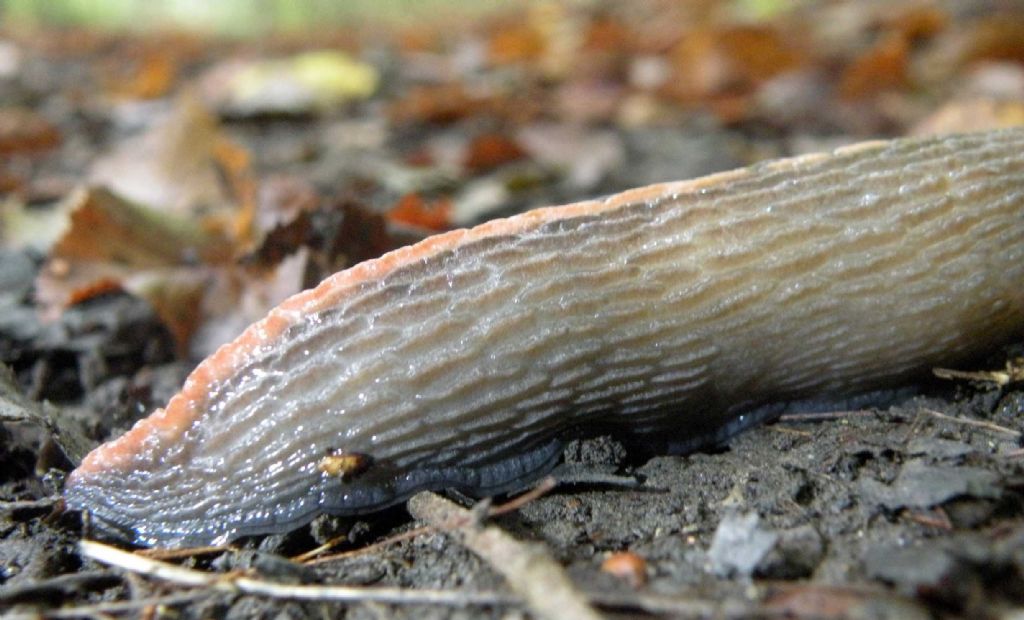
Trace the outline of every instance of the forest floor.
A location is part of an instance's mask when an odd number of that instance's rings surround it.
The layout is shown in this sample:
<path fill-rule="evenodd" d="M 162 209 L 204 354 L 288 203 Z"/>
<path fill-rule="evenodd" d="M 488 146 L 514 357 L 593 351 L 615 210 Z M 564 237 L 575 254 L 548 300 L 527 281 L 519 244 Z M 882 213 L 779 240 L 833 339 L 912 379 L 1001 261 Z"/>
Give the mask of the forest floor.
<path fill-rule="evenodd" d="M 0 363 L 0 605 L 0 612 L 58 617 L 88 616 L 436 618 L 545 616 L 551 568 L 568 576 L 568 595 L 610 617 L 1022 617 L 1024 606 L 1024 393 L 1019 388 L 1021 343 L 1009 343 L 974 370 L 992 374 L 935 381 L 883 408 L 795 415 L 739 435 L 718 452 L 651 457 L 631 453 L 612 436 L 573 443 L 563 458 L 577 470 L 636 481 L 639 485 L 561 484 L 488 516 L 483 507 L 454 520 L 406 505 L 356 519 L 325 516 L 291 533 L 239 540 L 229 547 L 155 556 L 86 543 L 81 513 L 62 510 L 63 478 L 84 453 L 168 401 L 197 362 L 281 300 L 335 271 L 437 232 L 541 206 L 577 201 L 659 181 L 690 178 L 777 157 L 819 151 L 870 138 L 975 130 L 1024 123 L 1024 15 L 999 2 L 810 2 L 788 11 L 746 2 L 647 2 L 588 5 L 540 3 L 489 16 L 228 40 L 178 32 L 112 34 L 71 29 L 0 30 Z M 485 546 L 473 534 L 495 530 L 532 545 Z"/>

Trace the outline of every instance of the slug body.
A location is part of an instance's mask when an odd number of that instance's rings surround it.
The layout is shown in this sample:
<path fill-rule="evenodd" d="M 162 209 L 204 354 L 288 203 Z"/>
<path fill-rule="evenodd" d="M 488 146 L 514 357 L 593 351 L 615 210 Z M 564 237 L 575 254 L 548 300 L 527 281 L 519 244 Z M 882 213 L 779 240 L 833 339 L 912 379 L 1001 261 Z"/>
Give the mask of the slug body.
<path fill-rule="evenodd" d="M 123 436 L 94 450 L 67 479 L 67 505 L 91 511 L 94 521 L 140 544 L 168 546 L 222 542 L 241 535 L 288 530 L 321 513 L 362 513 L 390 505 L 422 489 L 453 487 L 480 494 L 521 487 L 553 466 L 565 438 L 599 428 L 650 438 L 658 450 L 687 450 L 713 443 L 780 410 L 769 405 L 821 398 L 839 399 L 912 382 L 935 366 L 963 363 L 1020 334 L 1024 318 L 1024 128 L 979 134 L 861 144 L 828 154 L 781 160 L 691 181 L 645 187 L 598 201 L 544 209 L 431 238 L 339 273 L 287 301 L 197 367 L 178 396 Z"/>

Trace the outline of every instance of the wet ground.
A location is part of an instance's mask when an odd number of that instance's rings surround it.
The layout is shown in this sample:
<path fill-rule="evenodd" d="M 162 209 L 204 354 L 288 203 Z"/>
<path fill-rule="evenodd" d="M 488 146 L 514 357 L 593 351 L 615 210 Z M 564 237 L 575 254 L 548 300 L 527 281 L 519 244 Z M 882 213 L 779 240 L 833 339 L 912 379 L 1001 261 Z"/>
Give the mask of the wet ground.
<path fill-rule="evenodd" d="M 243 574 L 276 584 L 396 586 L 482 597 L 437 603 L 297 601 L 294 594 L 246 594 L 212 586 L 187 586 L 98 563 L 81 553 L 82 516 L 60 510 L 62 478 L 83 453 L 167 401 L 199 358 L 280 299 L 339 268 L 432 232 L 540 205 L 562 203 L 662 180 L 693 177 L 777 156 L 832 147 L 866 137 L 900 135 L 932 123 L 1013 120 L 1024 100 L 1024 63 L 977 52 L 944 81 L 912 74 L 882 92 L 848 93 L 871 71 L 888 76 L 888 65 L 831 75 L 838 63 L 867 64 L 883 34 L 908 33 L 914 70 L 953 30 L 1024 59 L 1007 34 L 980 7 L 908 12 L 913 22 L 868 21 L 829 56 L 802 51 L 806 70 L 785 76 L 736 74 L 723 90 L 670 91 L 647 84 L 672 67 L 658 62 L 665 49 L 615 35 L 616 15 L 567 14 L 548 18 L 591 27 L 580 81 L 567 67 L 541 78 L 519 66 L 479 60 L 479 44 L 496 54 L 499 26 L 443 51 L 363 49 L 383 84 L 370 98 L 344 102 L 331 112 L 258 101 L 239 106 L 205 93 L 199 111 L 177 96 L 223 58 L 251 57 L 253 45 L 72 33 L 0 37 L 0 187 L 4 190 L 0 268 L 0 614 L 179 617 L 516 618 L 533 614 L 498 569 L 515 558 L 478 556 L 450 532 L 428 532 L 358 551 L 417 526 L 402 506 L 355 521 L 325 517 L 290 534 L 241 540 L 232 550 L 200 551 L 168 562 L 211 573 Z M 718 452 L 650 458 L 606 437 L 571 445 L 564 458 L 578 477 L 607 481 L 568 483 L 487 522 L 542 549 L 567 571 L 577 592 L 608 616 L 857 618 L 1014 617 L 1024 606 L 1024 395 L 1017 382 L 945 380 L 881 408 L 794 415 L 742 434 Z M 96 190 L 74 199 L 75 189 L 87 185 L 108 188 L 174 218 L 217 223 L 231 258 L 204 253 L 217 244 L 198 241 L 188 261 L 167 261 L 155 247 L 153 230 L 67 223 L 71 207 L 98 217 L 123 212 L 121 203 Z M 1001 370 L 1020 353 L 1020 344 L 1011 343 L 972 370 Z M 295 559 L 328 540 L 345 556 L 330 560 Z M 138 93 L 158 80 L 161 62 L 176 68 L 164 91 Z M 778 49 L 778 40 L 764 34 L 743 40 L 762 53 Z M 284 56 L 301 47 L 293 41 L 256 51 Z M 110 64 L 133 50 L 142 61 L 132 70 Z M 608 39 L 629 49 L 620 58 L 598 44 Z M 202 307 L 192 322 L 174 320 L 179 310 Z M 255 205 L 255 231 L 236 233 Z M 215 135 L 230 142 L 211 146 L 194 135 Z M 694 53 L 682 43 L 672 54 Z"/>

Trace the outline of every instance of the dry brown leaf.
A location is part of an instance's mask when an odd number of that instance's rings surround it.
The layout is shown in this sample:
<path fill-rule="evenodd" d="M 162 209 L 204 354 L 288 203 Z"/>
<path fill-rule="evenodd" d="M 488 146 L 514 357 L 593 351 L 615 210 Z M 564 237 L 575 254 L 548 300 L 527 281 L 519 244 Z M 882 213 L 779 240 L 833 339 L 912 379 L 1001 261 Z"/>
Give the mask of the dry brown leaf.
<path fill-rule="evenodd" d="M 198 226 L 189 219 L 149 210 L 116 197 L 106 189 L 92 188 L 75 194 L 68 228 L 51 249 L 47 261 L 36 280 L 36 296 L 45 318 L 55 319 L 66 307 L 115 290 L 124 290 L 149 301 L 174 336 L 180 353 L 184 351 L 198 319 L 195 311 L 207 277 L 205 269 L 196 263 L 222 264 L 234 253 L 229 241 Z"/>
<path fill-rule="evenodd" d="M 515 140 L 500 133 L 491 132 L 478 135 L 471 140 L 465 154 L 463 164 L 465 168 L 474 173 L 487 172 L 504 164 L 524 158 L 526 153 Z"/>
<path fill-rule="evenodd" d="M 481 94 L 470 93 L 463 85 L 453 84 L 432 86 L 420 86 L 412 89 L 394 103 L 390 109 L 390 116 L 395 123 L 424 123 L 447 124 L 475 115 L 489 106 L 489 97 Z"/>
<path fill-rule="evenodd" d="M 508 20 L 497 24 L 496 31 L 492 36 L 488 45 L 488 57 L 491 63 L 498 65 L 523 62 L 534 62 L 541 57 L 546 47 L 543 33 L 534 28 L 530 23 L 517 20 Z"/>
<path fill-rule="evenodd" d="M 716 95 L 748 95 L 760 84 L 779 74 L 796 69 L 806 62 L 803 54 L 778 31 L 768 26 L 738 26 L 723 28 L 698 28 L 684 35 L 671 53 L 675 77 L 667 88 L 673 96 L 687 102 L 701 102 Z"/>
<path fill-rule="evenodd" d="M 451 227 L 452 204 L 450 199 L 445 196 L 429 202 L 425 201 L 419 194 L 411 193 L 400 198 L 398 202 L 388 213 L 388 218 L 392 221 L 412 226 L 438 231 L 446 230 Z"/>
<path fill-rule="evenodd" d="M 198 358 L 206 357 L 223 344 L 233 339 L 249 325 L 264 316 L 272 308 L 305 288 L 305 276 L 308 264 L 309 250 L 304 247 L 271 268 L 250 268 L 231 266 L 212 272 L 213 280 L 203 296 L 201 321 L 191 343 L 191 355 Z"/>
<path fill-rule="evenodd" d="M 230 211 L 232 206 L 230 190 L 222 181 L 216 153 L 217 146 L 223 139 L 217 121 L 196 99 L 186 96 L 180 100 L 173 113 L 142 135 L 130 138 L 119 144 L 112 152 L 96 161 L 88 177 L 94 184 L 106 186 L 119 195 L 150 208 L 194 215 L 203 215 L 220 211 Z"/>
<path fill-rule="evenodd" d="M 908 60 L 909 46 L 906 39 L 901 33 L 893 32 L 882 37 L 874 47 L 858 58 L 844 71 L 840 79 L 838 90 L 841 97 L 847 101 L 865 98 L 886 91 L 904 88 L 908 82 Z"/>
<path fill-rule="evenodd" d="M 986 16 L 978 21 L 970 32 L 963 60 L 970 62 L 982 60 L 1006 60 L 1020 62 L 1024 62 L 1024 12 L 1009 12 L 1002 14 Z"/>
<path fill-rule="evenodd" d="M 154 99 L 166 96 L 175 85 L 178 73 L 177 60 L 165 50 L 150 50 L 134 63 L 129 63 L 130 73 L 126 75 L 108 76 L 109 89 L 115 96 L 139 99 Z"/>
<path fill-rule="evenodd" d="M 233 254 L 230 241 L 195 224 L 193 220 L 149 209 L 122 199 L 105 188 L 91 188 L 74 195 L 69 228 L 51 250 L 50 258 L 72 262 L 79 261 L 107 262 L 129 268 L 138 269 L 179 265 L 197 262 L 216 263 L 224 262 Z"/>
<path fill-rule="evenodd" d="M 41 115 L 25 108 L 17 107 L 5 107 L 0 109 L 0 155 L 7 155 L 18 153 L 36 152 L 50 149 L 58 145 L 61 141 L 61 136 L 57 127 Z"/>
<path fill-rule="evenodd" d="M 948 12 L 942 8 L 929 4 L 919 4 L 899 11 L 895 14 L 883 19 L 883 27 L 888 30 L 899 32 L 907 41 L 916 41 L 922 39 L 927 39 L 937 35 L 948 26 L 950 19 Z"/>

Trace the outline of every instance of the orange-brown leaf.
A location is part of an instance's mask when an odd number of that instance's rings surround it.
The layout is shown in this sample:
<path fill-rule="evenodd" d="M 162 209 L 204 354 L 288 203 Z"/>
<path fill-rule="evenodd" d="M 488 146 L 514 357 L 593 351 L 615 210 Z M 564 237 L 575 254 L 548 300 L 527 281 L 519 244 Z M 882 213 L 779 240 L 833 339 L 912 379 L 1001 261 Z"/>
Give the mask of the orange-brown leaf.
<path fill-rule="evenodd" d="M 451 201 L 446 196 L 427 203 L 419 194 L 411 193 L 402 197 L 398 202 L 388 213 L 388 218 L 392 221 L 413 226 L 435 230 L 445 230 L 450 228 L 451 208 Z"/>
<path fill-rule="evenodd" d="M 0 155 L 39 151 L 50 149 L 58 145 L 61 140 L 59 129 L 39 114 L 28 109 L 17 107 L 0 108 Z"/>
<path fill-rule="evenodd" d="M 463 165 L 472 172 L 486 172 L 507 163 L 524 158 L 526 153 L 514 140 L 500 133 L 485 133 L 475 137 L 470 143 L 466 152 Z"/>
<path fill-rule="evenodd" d="M 908 44 L 906 39 L 901 33 L 890 33 L 880 39 L 877 44 L 847 67 L 840 80 L 839 87 L 840 96 L 847 100 L 855 100 L 874 95 L 884 91 L 899 89 L 907 85 L 908 77 Z"/>

